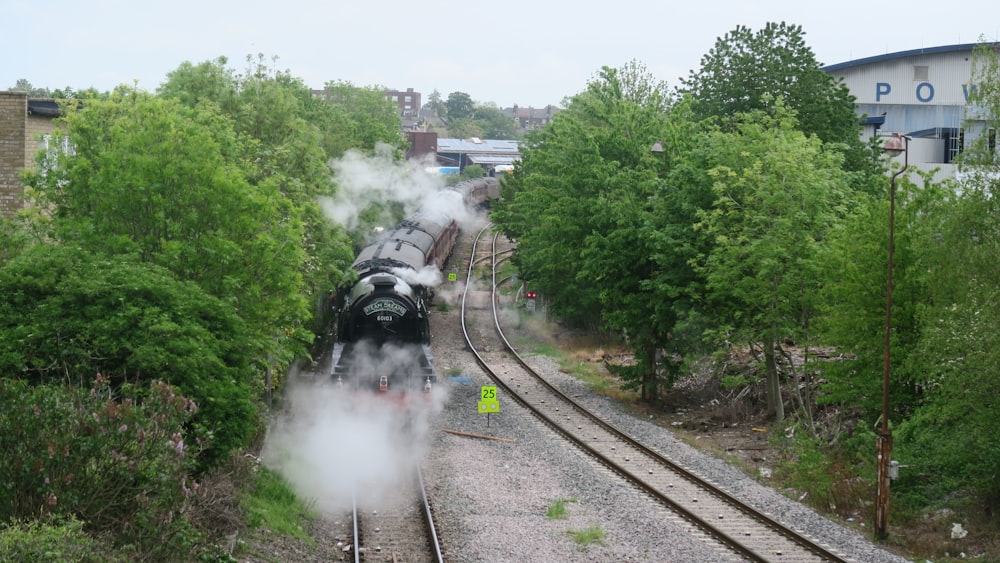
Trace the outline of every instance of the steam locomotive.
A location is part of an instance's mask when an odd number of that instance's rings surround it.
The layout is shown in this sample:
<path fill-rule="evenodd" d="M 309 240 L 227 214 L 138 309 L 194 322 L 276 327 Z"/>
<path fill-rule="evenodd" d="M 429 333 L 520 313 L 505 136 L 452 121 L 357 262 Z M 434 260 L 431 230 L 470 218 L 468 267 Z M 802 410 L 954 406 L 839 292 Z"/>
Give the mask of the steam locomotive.
<path fill-rule="evenodd" d="M 415 391 L 429 393 L 437 381 L 430 345 L 428 305 L 433 296 L 433 290 L 441 281 L 441 269 L 451 252 L 459 233 L 461 220 L 499 198 L 500 184 L 496 178 L 485 177 L 461 182 L 443 191 L 443 205 L 427 208 L 407 218 L 360 251 L 352 265 L 358 273 L 358 280 L 354 285 L 339 292 L 335 307 L 337 314 L 337 339 L 331 355 L 332 379 L 336 385 L 356 391 L 402 396 Z"/>

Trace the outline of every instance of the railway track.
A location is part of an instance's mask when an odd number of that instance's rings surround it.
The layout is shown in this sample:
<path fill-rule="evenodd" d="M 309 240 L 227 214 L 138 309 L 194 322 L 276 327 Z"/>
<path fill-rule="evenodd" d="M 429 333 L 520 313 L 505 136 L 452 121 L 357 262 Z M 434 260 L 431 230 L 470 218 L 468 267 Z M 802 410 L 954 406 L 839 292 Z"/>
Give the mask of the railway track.
<path fill-rule="evenodd" d="M 532 369 L 507 341 L 499 321 L 496 270 L 496 236 L 488 251 L 479 245 L 485 228 L 474 242 L 466 287 L 472 286 L 474 270 L 479 263 L 490 262 L 490 300 L 493 317 L 491 331 L 485 329 L 481 319 L 474 336 L 468 327 L 465 298 L 462 303 L 462 324 L 467 344 L 480 365 L 500 388 L 569 441 L 698 528 L 729 550 L 750 561 L 815 562 L 820 561 L 841 562 L 850 561 L 831 548 L 801 534 L 789 526 L 776 521 L 769 515 L 743 503 L 725 491 L 676 464 L 597 417 L 558 390 Z M 497 373 L 490 368 L 489 358 L 498 354 L 512 354 L 522 369 Z"/>
<path fill-rule="evenodd" d="M 384 491 L 376 496 L 361 490 L 354 495 L 352 512 L 354 557 L 355 563 L 368 562 L 413 563 L 444 563 L 420 467 L 415 467 L 411 480 L 387 495 Z"/>

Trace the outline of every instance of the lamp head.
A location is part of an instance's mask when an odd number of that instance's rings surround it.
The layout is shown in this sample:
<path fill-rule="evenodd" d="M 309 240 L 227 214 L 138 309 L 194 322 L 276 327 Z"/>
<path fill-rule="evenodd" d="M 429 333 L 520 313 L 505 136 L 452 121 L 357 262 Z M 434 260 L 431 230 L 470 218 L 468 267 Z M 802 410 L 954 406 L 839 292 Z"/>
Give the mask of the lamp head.
<path fill-rule="evenodd" d="M 906 147 L 904 141 L 904 137 L 894 132 L 893 134 L 886 142 L 883 147 L 884 151 L 893 157 L 897 156 L 905 151 Z"/>

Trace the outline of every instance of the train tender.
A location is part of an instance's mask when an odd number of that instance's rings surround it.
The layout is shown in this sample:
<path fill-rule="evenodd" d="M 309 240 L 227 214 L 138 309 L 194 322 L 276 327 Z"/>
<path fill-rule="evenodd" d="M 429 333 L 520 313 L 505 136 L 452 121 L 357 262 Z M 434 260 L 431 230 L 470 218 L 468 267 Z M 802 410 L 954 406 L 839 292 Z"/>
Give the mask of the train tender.
<path fill-rule="evenodd" d="M 409 217 L 360 251 L 351 267 L 358 272 L 358 280 L 354 285 L 339 292 L 335 307 L 337 311 L 337 339 L 331 354 L 332 380 L 339 386 L 362 392 L 388 393 L 405 398 L 410 391 L 430 392 L 437 380 L 431 352 L 428 307 L 434 288 L 441 280 L 440 270 L 450 254 L 458 236 L 461 218 L 499 198 L 500 184 L 495 178 L 482 178 L 461 182 L 442 191 L 444 204 L 435 206 L 437 210 L 425 209 Z"/>

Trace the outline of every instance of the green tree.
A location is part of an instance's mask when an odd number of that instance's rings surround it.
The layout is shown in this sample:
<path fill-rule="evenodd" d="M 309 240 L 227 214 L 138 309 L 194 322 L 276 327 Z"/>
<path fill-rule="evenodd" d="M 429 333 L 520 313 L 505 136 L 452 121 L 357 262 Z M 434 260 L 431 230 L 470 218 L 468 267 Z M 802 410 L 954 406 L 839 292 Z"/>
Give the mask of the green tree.
<path fill-rule="evenodd" d="M 655 399 L 658 387 L 655 376 L 657 351 L 671 329 L 668 317 L 655 315 L 656 309 L 650 307 L 655 264 L 651 233 L 654 229 L 653 197 L 661 186 L 662 161 L 649 150 L 666 129 L 670 101 L 664 84 L 655 82 L 640 64 L 633 62 L 617 70 L 606 67 L 584 92 L 569 100 L 566 110 L 558 114 L 552 124 L 530 134 L 519 165 L 505 183 L 504 198 L 493 215 L 499 227 L 519 241 L 515 259 L 529 283 L 545 295 L 554 313 L 572 322 L 599 325 L 626 335 L 641 365 L 622 374 L 633 388 L 641 388 L 644 398 Z"/>
<path fill-rule="evenodd" d="M 72 244 L 36 244 L 0 269 L 0 373 L 19 376 L 34 384 L 68 384 L 84 387 L 98 373 L 117 386 L 130 382 L 162 380 L 178 387 L 200 407 L 194 422 L 216 437 L 205 461 L 218 459 L 231 449 L 246 445 L 255 427 L 251 362 L 253 348 L 248 346 L 246 326 L 227 299 L 214 298 L 193 282 L 181 281 L 167 269 L 129 255 L 104 256 Z"/>
<path fill-rule="evenodd" d="M 447 118 L 449 121 L 457 119 L 469 118 L 473 117 L 474 113 L 475 104 L 469 94 L 462 92 L 457 91 L 450 93 L 445 103 L 447 110 Z"/>
<path fill-rule="evenodd" d="M 778 421 L 785 417 L 778 369 L 783 339 L 807 341 L 821 285 L 819 248 L 838 218 L 837 213 L 844 204 L 847 187 L 838 153 L 823 150 L 820 140 L 798 132 L 793 112 L 786 110 L 779 99 L 774 102 L 772 116 L 759 111 L 744 115 L 735 133 L 720 132 L 710 137 L 716 165 L 708 171 L 716 197 L 714 208 L 701 214 L 700 228 L 712 235 L 714 247 L 699 260 L 699 267 L 706 279 L 708 299 L 717 305 L 720 321 L 717 326 L 718 340 L 744 342 L 761 346 L 764 363 L 768 410 Z"/>
<path fill-rule="evenodd" d="M 941 195 L 935 208 L 919 208 L 918 238 L 913 245 L 917 258 L 915 268 L 926 281 L 927 294 L 918 310 L 919 338 L 903 361 L 899 374 L 918 394 L 902 405 L 912 408 L 912 415 L 899 422 L 898 458 L 922 468 L 920 472 L 904 471 L 904 487 L 928 499 L 955 498 L 955 491 L 971 493 L 981 506 L 992 507 L 1000 500 L 1000 448 L 995 437 L 1000 431 L 996 390 L 1000 382 L 1000 336 L 995 329 L 1000 300 L 1000 209 L 995 198 L 1000 188 L 999 163 L 987 132 L 1000 128 L 1000 68 L 996 50 L 984 43 L 975 48 L 971 83 L 976 85 L 965 126 L 971 143 L 960 164 L 964 173 L 959 189 L 937 188 Z M 901 401 L 911 397 L 892 395 L 892 404 L 898 412 Z M 923 479 L 921 474 L 934 474 L 935 479 Z M 926 184 L 919 192 L 922 198 L 927 190 Z"/>
<path fill-rule="evenodd" d="M 494 104 L 481 104 L 476 106 L 474 113 L 476 121 L 482 126 L 482 138 L 512 140 L 517 139 L 517 124 L 513 117 L 506 114 L 498 107 Z"/>
<path fill-rule="evenodd" d="M 974 49 L 970 82 L 974 87 L 971 92 L 968 108 L 966 128 L 969 145 L 962 156 L 963 167 L 966 172 L 973 175 L 975 184 L 981 188 L 989 186 L 995 173 L 1000 166 L 1000 159 L 997 154 L 996 135 L 997 128 L 1000 123 L 1000 100 L 997 95 L 1000 91 L 1000 56 L 996 47 L 982 40 Z"/>
<path fill-rule="evenodd" d="M 401 146 L 399 117 L 395 107 L 373 88 L 358 88 L 346 83 L 329 83 L 322 96 L 317 96 L 289 73 L 273 70 L 259 55 L 256 60 L 248 57 L 249 68 L 241 75 L 227 68 L 225 58 L 196 65 L 185 63 L 168 75 L 168 80 L 160 89 L 161 95 L 178 99 L 191 108 L 203 103 L 217 105 L 232 121 L 239 134 L 254 141 L 242 144 L 247 154 L 241 160 L 256 164 L 249 179 L 251 183 L 274 183 L 290 201 L 289 213 L 298 214 L 303 225 L 305 258 L 301 265 L 305 293 L 313 308 L 313 321 L 310 325 L 314 335 L 324 335 L 329 322 L 326 298 L 330 291 L 342 284 L 353 257 L 350 242 L 343 230 L 324 217 L 318 199 L 333 196 L 336 190 L 328 162 L 350 149 L 374 150 L 376 144 L 385 143 Z"/>
<path fill-rule="evenodd" d="M 460 177 L 462 179 L 472 179 L 481 178 L 485 175 L 485 171 L 481 165 L 475 164 L 466 166 L 461 172 Z"/>
<path fill-rule="evenodd" d="M 844 405 L 845 411 L 876 422 L 881 416 L 882 385 L 884 372 L 886 301 L 889 237 L 890 180 L 883 176 L 884 195 L 876 198 L 856 193 L 856 204 L 829 238 L 824 250 L 824 270 L 823 313 L 817 326 L 824 342 L 837 348 L 853 359 L 825 364 L 823 368 L 822 402 Z M 925 324 L 924 317 L 937 299 L 931 287 L 950 274 L 951 266 L 935 265 L 935 260 L 951 261 L 950 255 L 932 259 L 935 254 L 954 252 L 941 246 L 942 224 L 952 212 L 949 200 L 954 197 L 954 187 L 933 181 L 932 174 L 924 174 L 920 186 L 903 174 L 896 180 L 893 267 L 892 325 L 890 335 L 890 422 L 894 423 L 909 416 L 922 399 L 921 373 L 929 368 L 920 364 L 933 358 L 917 352 Z"/>
<path fill-rule="evenodd" d="M 15 86 L 9 89 L 12 91 L 18 91 L 26 93 L 30 97 L 41 98 L 50 97 L 51 95 L 50 91 L 46 88 L 37 88 L 32 85 L 31 82 L 22 78 L 17 80 Z"/>
<path fill-rule="evenodd" d="M 438 90 L 434 89 L 428 97 L 428 103 L 424 105 L 433 110 L 438 117 L 444 116 L 447 110 L 446 106 L 442 100 L 440 92 Z"/>
<path fill-rule="evenodd" d="M 10 260 L 16 257 L 19 253 L 32 244 L 30 235 L 27 229 L 22 227 L 17 223 L 4 217 L 0 217 L 0 268 Z"/>
<path fill-rule="evenodd" d="M 189 108 L 204 102 L 217 104 L 223 112 L 232 115 L 239 106 L 238 95 L 240 78 L 227 68 L 228 59 L 223 56 L 211 61 L 206 61 L 195 65 L 187 61 L 183 62 L 175 69 L 167 73 L 167 80 L 157 88 L 157 93 L 162 96 L 176 99 Z"/>
<path fill-rule="evenodd" d="M 136 255 L 144 262 L 161 265 L 183 280 L 196 282 L 206 293 L 231 303 L 249 328 L 246 344 L 253 356 L 263 362 L 270 358 L 286 363 L 301 355 L 310 339 L 302 331 L 309 314 L 302 285 L 303 243 L 302 222 L 289 199 L 281 195 L 276 180 L 249 183 L 241 140 L 227 119 L 205 106 L 187 110 L 173 101 L 126 89 L 106 101 L 94 101 L 66 116 L 65 126 L 73 151 L 58 153 L 54 161 L 46 160 L 28 179 L 42 198 L 41 207 L 52 206 L 57 238 L 95 252 Z"/>
<path fill-rule="evenodd" d="M 458 119 L 453 119 L 448 122 L 448 135 L 453 138 L 464 139 L 468 139 L 474 137 L 482 138 L 486 137 L 486 133 L 482 126 L 481 122 L 471 118 L 462 118 Z"/>
<path fill-rule="evenodd" d="M 327 151 L 330 157 L 338 157 L 348 150 L 354 148 L 364 150 L 370 154 L 374 151 L 377 144 L 388 144 L 397 150 L 403 148 L 404 142 L 401 132 L 401 119 L 398 108 L 394 103 L 386 99 L 383 88 L 373 86 L 367 87 L 359 87 L 343 81 L 327 82 L 324 92 L 325 99 L 330 105 L 332 110 L 322 125 L 329 134 L 339 133 L 342 137 L 340 145 L 328 147 Z"/>
<path fill-rule="evenodd" d="M 764 28 L 755 32 L 744 26 L 739 26 L 717 40 L 713 48 L 702 58 L 700 68 L 690 72 L 681 90 L 695 99 L 694 110 L 696 119 L 718 118 L 725 128 L 736 129 L 741 115 L 752 111 L 769 109 L 777 98 L 784 99 L 785 106 L 796 111 L 800 129 L 808 135 L 816 135 L 825 143 L 834 143 L 846 146 L 846 169 L 874 173 L 879 171 L 870 149 L 859 140 L 860 125 L 855 108 L 855 99 L 845 84 L 823 71 L 805 40 L 805 34 L 800 25 L 768 22 Z M 863 176 L 855 181 L 859 186 L 865 185 Z"/>

